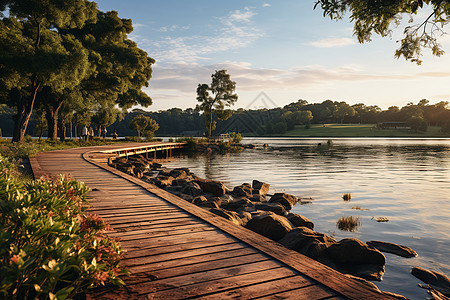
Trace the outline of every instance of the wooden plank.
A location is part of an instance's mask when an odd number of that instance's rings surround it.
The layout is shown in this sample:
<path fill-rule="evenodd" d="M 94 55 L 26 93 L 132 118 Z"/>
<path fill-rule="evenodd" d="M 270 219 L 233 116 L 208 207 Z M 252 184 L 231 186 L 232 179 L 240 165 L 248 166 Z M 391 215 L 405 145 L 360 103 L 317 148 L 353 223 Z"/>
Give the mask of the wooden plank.
<path fill-rule="evenodd" d="M 191 221 L 199 222 L 194 217 L 190 216 L 186 216 L 184 217 L 175 219 L 171 219 L 167 220 L 166 219 L 158 220 L 149 220 L 130 223 L 116 224 L 112 227 L 115 229 L 124 228 L 131 228 L 143 226 L 149 226 L 159 224 L 166 224 Z"/>
<path fill-rule="evenodd" d="M 107 235 L 114 237 L 120 237 L 123 241 L 127 237 L 132 237 L 144 235 L 145 236 L 147 234 L 152 235 L 169 232 L 177 233 L 178 232 L 186 232 L 186 230 L 194 229 L 197 231 L 208 229 L 211 230 L 216 230 L 215 228 L 209 225 L 200 223 L 185 225 L 173 226 L 169 226 L 153 228 L 146 228 L 124 231 L 116 232 L 112 232 Z"/>
<path fill-rule="evenodd" d="M 308 286 L 315 283 L 311 280 L 307 279 L 300 275 L 296 275 L 292 276 L 279 278 L 273 277 L 267 276 L 263 277 L 264 281 L 251 284 L 244 286 L 240 286 L 236 288 L 228 289 L 222 292 L 214 292 L 208 295 L 199 297 L 199 299 L 205 300 L 228 299 L 239 299 L 243 300 L 266 296 L 276 293 L 279 293 Z"/>
<path fill-rule="evenodd" d="M 147 274 L 151 274 L 155 279 L 160 280 L 168 278 L 202 273 L 220 269 L 241 266 L 251 263 L 254 263 L 267 261 L 271 260 L 269 258 L 256 253 L 243 256 L 235 257 L 219 260 L 215 260 L 213 263 L 209 261 L 190 265 L 178 266 L 171 268 L 167 268 L 156 270 L 151 270 L 146 272 Z M 134 283 L 133 280 L 130 280 L 126 283 L 130 285 L 135 284 L 141 283 L 141 280 L 136 280 Z"/>
<path fill-rule="evenodd" d="M 250 255 L 255 254 L 255 250 L 243 247 L 242 248 L 223 252 L 181 258 L 179 259 L 165 261 L 149 263 L 141 265 L 131 266 L 127 266 L 124 264 L 132 273 L 132 274 L 136 274 L 144 272 L 150 272 L 149 274 L 155 270 L 173 268 L 173 267 L 190 266 L 201 263 L 205 263 L 214 265 L 215 262 L 224 259 L 235 257 L 242 257 L 246 255 Z"/>
<path fill-rule="evenodd" d="M 247 264 L 243 266 L 230 267 L 214 270 L 167 278 L 149 282 L 143 282 L 135 284 L 129 284 L 128 286 L 131 290 L 136 291 L 140 294 L 147 294 L 156 292 L 200 283 L 204 282 L 208 282 L 220 279 L 224 279 L 241 275 L 250 274 L 254 277 L 253 281 L 261 276 L 256 272 L 271 270 L 271 272 L 279 272 L 277 271 L 285 272 L 290 270 L 280 266 L 280 264 L 274 261 L 263 261 L 261 262 L 256 262 Z M 184 291 L 188 292 L 189 288 Z M 236 282 L 236 280 L 232 280 L 232 282 Z M 176 291 L 172 290 L 169 293 Z"/>
<path fill-rule="evenodd" d="M 261 299 L 268 300 L 272 299 L 276 300 L 283 299 L 309 300 L 318 299 L 324 299 L 330 297 L 336 296 L 336 292 L 331 290 L 331 289 L 320 287 L 316 285 L 307 286 L 306 287 L 284 292 L 262 297 L 255 299 Z M 370 299 L 369 297 L 365 299 Z M 363 299 L 365 298 L 360 298 Z"/>
<path fill-rule="evenodd" d="M 216 246 L 220 246 L 229 245 L 230 247 L 226 249 L 231 250 L 233 244 L 237 244 L 243 247 L 245 246 L 237 242 L 231 241 L 226 242 L 220 241 L 212 241 L 206 240 L 208 241 L 202 240 L 204 241 L 193 241 L 195 242 L 188 241 L 184 241 L 180 243 L 175 244 L 171 244 L 164 247 L 143 247 L 138 249 L 130 250 L 126 251 L 126 258 L 132 258 L 135 254 L 133 253 L 137 252 L 139 256 L 141 251 L 146 251 L 151 250 L 152 255 L 167 253 L 171 253 L 186 250 L 196 249 Z"/>
<path fill-rule="evenodd" d="M 195 249 L 191 249 L 183 250 L 175 252 L 168 252 L 157 254 L 158 253 L 153 254 L 152 249 L 138 250 L 130 253 L 130 259 L 127 254 L 123 260 L 123 263 L 128 266 L 132 266 L 139 265 L 156 262 L 156 261 L 160 262 L 170 260 L 178 260 L 181 258 L 192 257 L 196 256 L 212 254 L 234 250 L 246 247 L 238 243 L 230 244 L 207 247 Z"/>

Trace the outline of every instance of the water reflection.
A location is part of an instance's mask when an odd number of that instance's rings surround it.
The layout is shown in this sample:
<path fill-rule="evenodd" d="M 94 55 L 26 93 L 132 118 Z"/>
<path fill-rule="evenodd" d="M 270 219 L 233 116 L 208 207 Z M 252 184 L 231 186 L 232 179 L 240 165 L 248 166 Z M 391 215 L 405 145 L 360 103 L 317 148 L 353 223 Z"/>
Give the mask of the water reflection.
<path fill-rule="evenodd" d="M 450 158 L 450 140 L 370 139 L 341 139 L 333 140 L 333 147 L 317 147 L 319 142 L 326 143 L 326 139 L 277 139 L 263 140 L 259 139 L 256 143 L 268 143 L 271 148 L 267 150 L 247 150 L 241 153 L 224 156 L 211 156 L 183 157 L 171 163 L 173 167 L 177 166 L 188 167 L 198 176 L 224 181 L 230 187 L 257 179 L 271 184 L 271 192 L 287 192 L 303 198 L 313 197 L 311 203 L 294 207 L 293 211 L 305 216 L 314 222 L 316 230 L 333 235 L 337 239 L 356 237 L 363 241 L 378 240 L 406 245 L 411 247 L 419 253 L 419 257 L 407 260 L 387 255 L 387 270 L 383 282 L 377 284 L 381 289 L 403 294 L 412 299 L 423 299 L 425 294 L 417 288 L 417 280 L 409 274 L 411 266 L 420 266 L 450 275 L 448 252 L 450 248 Z M 358 210 L 361 226 L 354 232 L 338 230 L 335 222 L 341 217 L 355 214 L 354 206 L 368 210 Z M 344 202 L 341 197 L 345 193 L 351 193 L 352 198 L 350 202 Z M 377 222 L 376 218 L 388 218 L 390 222 Z"/>

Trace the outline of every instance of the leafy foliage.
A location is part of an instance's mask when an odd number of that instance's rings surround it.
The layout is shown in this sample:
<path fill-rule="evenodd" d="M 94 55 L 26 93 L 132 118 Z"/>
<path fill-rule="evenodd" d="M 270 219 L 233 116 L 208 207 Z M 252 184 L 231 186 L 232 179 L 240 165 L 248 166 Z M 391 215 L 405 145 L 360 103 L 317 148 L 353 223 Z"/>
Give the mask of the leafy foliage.
<path fill-rule="evenodd" d="M 337 20 L 342 19 L 347 12 L 351 12 L 350 19 L 354 24 L 354 34 L 360 43 L 371 41 L 372 33 L 385 37 L 392 34 L 393 27 L 398 27 L 403 17 L 409 17 L 409 23 L 414 23 L 419 11 L 427 6 L 433 9 L 424 20 L 404 28 L 404 36 L 400 43 L 400 47 L 396 50 L 395 55 L 398 59 L 401 57 L 421 65 L 422 48 L 430 48 L 433 55 L 439 56 L 445 53 L 438 42 L 438 37 L 444 34 L 442 27 L 448 23 L 450 11 L 450 1 L 446 0 L 398 0 L 394 1 L 384 0 L 379 1 L 367 0 L 317 0 L 314 7 L 315 8 L 319 6 L 324 10 L 324 15 Z"/>
<path fill-rule="evenodd" d="M 88 188 L 81 183 L 62 177 L 51 180 L 37 180 L 24 183 L 17 181 L 13 174 L 14 165 L 0 155 L 0 213 L 0 272 L 2 276 L 0 284 L 0 295 L 9 299 L 61 299 L 72 298 L 75 294 L 83 292 L 87 288 L 108 283 L 119 285 L 125 284 L 117 275 L 126 271 L 118 267 L 122 255 L 121 248 L 117 241 L 107 238 L 105 231 L 109 228 L 99 216 L 85 214 L 88 205 L 86 198 Z"/>
<path fill-rule="evenodd" d="M 130 128 L 137 131 L 138 132 L 138 136 L 141 137 L 141 133 L 142 134 L 148 137 L 152 137 L 155 131 L 157 131 L 159 127 L 155 120 L 152 119 L 148 116 L 141 114 L 132 119 L 130 123 Z"/>
<path fill-rule="evenodd" d="M 221 120 L 226 120 L 231 117 L 233 111 L 224 109 L 228 106 L 234 105 L 238 98 L 237 94 L 234 94 L 236 83 L 230 79 L 230 75 L 226 73 L 226 70 L 218 70 L 212 76 L 212 81 L 211 85 L 203 84 L 199 84 L 197 90 L 197 101 L 201 103 L 196 108 L 203 113 L 205 120 L 205 124 L 208 132 L 208 136 L 211 137 L 213 131 L 216 127 L 216 122 L 214 119 L 214 114 Z"/>

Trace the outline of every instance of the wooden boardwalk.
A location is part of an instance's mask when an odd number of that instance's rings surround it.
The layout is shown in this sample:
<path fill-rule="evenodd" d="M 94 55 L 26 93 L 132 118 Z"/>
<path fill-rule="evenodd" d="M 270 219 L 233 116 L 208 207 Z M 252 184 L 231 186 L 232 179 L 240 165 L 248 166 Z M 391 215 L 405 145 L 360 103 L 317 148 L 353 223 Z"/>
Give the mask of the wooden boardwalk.
<path fill-rule="evenodd" d="M 99 289 L 87 296 L 91 299 L 302 299 L 395 299 L 370 288 L 294 251 L 289 250 L 266 238 L 195 206 L 163 190 L 106 166 L 107 155 L 98 152 L 119 146 L 106 146 L 45 152 L 30 160 L 36 178 L 45 175 L 67 174 L 91 187 L 89 198 L 92 205 L 90 212 L 101 216 L 115 229 L 110 235 L 121 239 L 122 248 L 127 251 L 123 263 L 133 274 L 129 277 L 123 277 L 127 287 L 116 289 Z"/>

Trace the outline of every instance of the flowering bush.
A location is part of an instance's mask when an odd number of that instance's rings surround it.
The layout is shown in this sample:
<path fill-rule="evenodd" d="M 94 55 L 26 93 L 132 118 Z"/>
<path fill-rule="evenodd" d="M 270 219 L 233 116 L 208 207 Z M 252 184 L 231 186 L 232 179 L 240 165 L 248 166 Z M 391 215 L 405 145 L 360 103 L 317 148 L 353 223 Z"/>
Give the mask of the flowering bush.
<path fill-rule="evenodd" d="M 70 298 L 90 287 L 107 284 L 124 285 L 123 281 L 117 275 L 127 272 L 119 267 L 122 252 L 118 241 L 107 237 L 106 232 L 109 228 L 99 216 L 86 214 L 88 203 L 86 199 L 88 188 L 81 183 L 60 176 L 54 179 L 36 180 L 25 183 L 18 181 L 14 175 L 14 165 L 0 155 L 0 298 L 17 299 L 63 299 Z"/>

